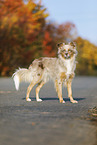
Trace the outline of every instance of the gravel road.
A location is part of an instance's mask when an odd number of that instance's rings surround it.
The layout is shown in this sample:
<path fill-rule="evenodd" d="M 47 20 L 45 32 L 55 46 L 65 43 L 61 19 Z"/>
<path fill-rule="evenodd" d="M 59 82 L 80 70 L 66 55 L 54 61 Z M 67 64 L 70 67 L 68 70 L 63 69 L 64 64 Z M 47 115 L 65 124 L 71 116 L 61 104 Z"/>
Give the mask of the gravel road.
<path fill-rule="evenodd" d="M 92 118 L 90 113 L 89 110 L 90 110 L 96 106 L 97 106 L 97 77 L 76 77 L 73 81 L 73 94 L 74 98 L 78 101 L 78 104 L 72 104 L 67 97 L 67 92 L 65 88 L 63 88 L 63 92 L 64 100 L 67 102 L 64 104 L 60 104 L 55 90 L 53 84 L 53 82 L 50 82 L 43 86 L 43 87 L 40 92 L 40 97 L 44 100 L 41 102 L 36 102 L 35 99 L 35 86 L 33 89 L 30 94 L 32 101 L 30 102 L 26 102 L 25 98 L 26 94 L 26 90 L 28 85 L 23 83 L 20 86 L 20 90 L 16 92 L 12 78 L 0 78 L 0 145 L 56 145 L 97 145 L 97 124 L 94 118 Z"/>

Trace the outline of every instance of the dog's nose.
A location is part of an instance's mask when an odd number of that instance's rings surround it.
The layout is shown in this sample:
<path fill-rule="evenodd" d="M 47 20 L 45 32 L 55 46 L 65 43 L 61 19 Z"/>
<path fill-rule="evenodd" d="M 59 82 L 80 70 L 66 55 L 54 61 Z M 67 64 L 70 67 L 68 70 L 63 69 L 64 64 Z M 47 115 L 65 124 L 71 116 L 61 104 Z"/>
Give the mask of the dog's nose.
<path fill-rule="evenodd" d="M 68 54 L 68 52 L 65 52 L 66 57 Z"/>

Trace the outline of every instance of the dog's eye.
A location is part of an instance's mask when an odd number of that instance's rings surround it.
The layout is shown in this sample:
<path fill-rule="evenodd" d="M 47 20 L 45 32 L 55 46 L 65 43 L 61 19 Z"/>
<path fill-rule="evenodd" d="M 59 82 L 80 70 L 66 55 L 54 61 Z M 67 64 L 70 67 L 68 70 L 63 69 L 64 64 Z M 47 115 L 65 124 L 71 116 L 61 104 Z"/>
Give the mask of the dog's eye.
<path fill-rule="evenodd" d="M 68 50 L 68 52 L 72 52 L 72 50 Z"/>
<path fill-rule="evenodd" d="M 66 50 L 62 50 L 63 54 Z"/>

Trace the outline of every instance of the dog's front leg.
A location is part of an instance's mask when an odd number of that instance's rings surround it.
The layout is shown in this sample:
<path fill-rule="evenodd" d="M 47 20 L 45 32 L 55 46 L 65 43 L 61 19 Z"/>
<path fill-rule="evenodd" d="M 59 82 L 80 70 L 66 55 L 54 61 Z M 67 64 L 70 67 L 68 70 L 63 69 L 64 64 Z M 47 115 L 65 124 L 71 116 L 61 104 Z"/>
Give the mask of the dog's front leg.
<path fill-rule="evenodd" d="M 68 80 L 67 83 L 68 96 L 69 97 L 71 102 L 74 103 L 78 103 L 78 101 L 74 100 L 72 96 L 72 91 L 71 84 L 72 84 L 71 80 Z"/>
<path fill-rule="evenodd" d="M 58 94 L 58 96 L 60 103 L 65 103 L 64 99 L 63 101 L 62 92 L 62 83 L 57 81 L 57 79 L 55 82 L 56 90 Z"/>

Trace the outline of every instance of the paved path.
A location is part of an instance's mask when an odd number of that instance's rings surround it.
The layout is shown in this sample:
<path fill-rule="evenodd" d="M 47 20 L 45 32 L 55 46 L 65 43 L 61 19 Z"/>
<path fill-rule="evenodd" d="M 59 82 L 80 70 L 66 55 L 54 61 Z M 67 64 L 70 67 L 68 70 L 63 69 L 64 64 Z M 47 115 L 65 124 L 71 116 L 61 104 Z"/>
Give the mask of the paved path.
<path fill-rule="evenodd" d="M 92 121 L 90 116 L 88 110 L 96 106 L 97 106 L 97 77 L 76 77 L 73 82 L 73 95 L 75 99 L 79 102 L 78 104 L 74 104 L 70 103 L 68 97 L 67 99 L 67 94 L 66 89 L 63 89 L 63 93 L 64 99 L 67 102 L 64 104 L 60 104 L 57 98 L 57 95 L 53 86 L 52 82 L 47 83 L 40 91 L 40 95 L 44 102 L 38 103 L 35 100 L 35 88 L 32 89 L 31 96 L 32 102 L 26 102 L 25 98 L 26 90 L 28 84 L 21 84 L 20 86 L 20 90 L 18 91 L 15 90 L 13 82 L 11 78 L 0 78 L 0 145 L 56 145 L 96 145 L 97 139 L 97 125 Z"/>

